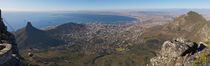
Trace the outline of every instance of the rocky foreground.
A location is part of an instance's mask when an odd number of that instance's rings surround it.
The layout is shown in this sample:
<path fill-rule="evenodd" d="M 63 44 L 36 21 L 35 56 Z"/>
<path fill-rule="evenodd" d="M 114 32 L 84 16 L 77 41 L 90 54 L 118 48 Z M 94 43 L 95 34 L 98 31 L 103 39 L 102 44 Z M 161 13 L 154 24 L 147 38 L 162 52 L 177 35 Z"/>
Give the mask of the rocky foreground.
<path fill-rule="evenodd" d="M 162 46 L 161 51 L 160 49 L 159 55 L 158 55 L 150 60 L 151 62 L 151 66 L 209 66 L 210 64 L 210 46 L 206 44 L 201 42 L 197 44 L 198 43 L 194 42 L 184 39 L 180 38 L 178 39 L 177 39 L 169 41 L 165 41 Z"/>

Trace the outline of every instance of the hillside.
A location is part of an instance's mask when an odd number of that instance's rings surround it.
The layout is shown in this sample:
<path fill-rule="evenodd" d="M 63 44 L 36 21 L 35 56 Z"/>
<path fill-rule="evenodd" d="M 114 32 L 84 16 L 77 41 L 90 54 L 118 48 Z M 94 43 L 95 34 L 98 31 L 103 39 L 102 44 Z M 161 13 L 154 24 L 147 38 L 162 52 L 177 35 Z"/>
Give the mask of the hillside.
<path fill-rule="evenodd" d="M 131 65 L 134 63 L 145 65 L 145 63 L 148 63 L 150 58 L 155 55 L 153 54 L 153 49 L 148 49 L 149 46 L 145 45 L 139 45 L 142 41 L 139 40 L 141 35 L 143 31 L 142 27 L 140 27 L 140 25 L 131 24 L 123 25 L 105 24 L 87 23 L 81 23 L 83 24 L 75 23 L 67 23 L 50 30 L 46 30 L 45 32 L 51 37 L 55 38 L 59 40 L 63 40 L 64 44 L 56 47 L 55 46 L 51 46 L 55 48 L 45 48 L 48 49 L 47 51 L 43 50 L 36 50 L 35 51 L 36 47 L 31 47 L 34 49 L 33 53 L 34 55 L 32 63 L 42 65 L 44 66 L 47 61 L 47 65 L 56 63 L 60 65 L 71 65 L 76 66 L 87 65 L 87 64 L 91 66 L 92 65 L 105 64 L 110 64 L 114 65 L 120 63 L 125 63 L 124 65 L 128 64 Z M 104 63 L 105 61 L 112 60 L 118 60 L 113 58 L 108 58 L 111 57 L 118 57 L 119 55 L 119 58 L 124 57 L 124 60 L 117 59 L 119 60 L 113 63 L 111 62 Z M 24 50 L 20 51 L 26 59 L 30 61 L 30 57 L 27 56 L 28 51 Z M 125 61 L 130 59 L 134 62 L 127 61 Z M 138 55 L 140 54 L 148 54 L 146 55 Z M 131 58 L 130 55 L 134 55 Z M 134 60 L 138 58 L 139 60 Z M 57 58 L 57 60 L 53 59 Z M 90 61 L 85 61 L 88 60 Z"/>
<path fill-rule="evenodd" d="M 206 29 L 206 28 L 210 27 L 208 26 L 209 22 L 203 17 L 199 14 L 195 12 L 192 11 L 188 12 L 188 13 L 176 18 L 174 21 L 169 23 L 168 25 L 164 26 L 163 30 L 167 31 L 169 31 L 165 33 L 176 33 L 176 36 L 182 37 L 190 40 L 199 42 L 200 41 L 206 41 L 210 39 L 208 38 L 207 38 L 209 33 L 207 32 L 210 30 Z M 206 31 L 203 31 L 204 30 Z"/>
<path fill-rule="evenodd" d="M 62 44 L 62 42 L 53 38 L 49 36 L 48 35 L 45 31 L 40 30 L 32 26 L 32 25 L 29 21 L 26 26 L 27 27 L 21 28 L 23 29 L 18 30 L 15 32 L 15 36 L 18 38 L 16 38 L 18 45 L 18 47 L 22 48 L 20 49 L 29 48 L 44 48 L 52 46 L 59 46 L 57 45 Z"/>
<path fill-rule="evenodd" d="M 159 26 L 152 27 L 146 30 L 145 31 L 142 36 L 143 39 L 145 40 L 146 44 L 151 43 L 146 41 L 149 41 L 154 40 L 158 42 L 158 44 L 162 44 L 164 41 L 174 39 L 172 38 L 177 38 L 181 37 L 184 38 L 197 42 L 203 41 L 207 41 L 210 40 L 209 36 L 210 33 L 208 28 L 210 28 L 209 26 L 210 22 L 205 19 L 199 14 L 195 12 L 191 11 L 186 14 L 184 14 L 172 20 L 167 24 Z"/>

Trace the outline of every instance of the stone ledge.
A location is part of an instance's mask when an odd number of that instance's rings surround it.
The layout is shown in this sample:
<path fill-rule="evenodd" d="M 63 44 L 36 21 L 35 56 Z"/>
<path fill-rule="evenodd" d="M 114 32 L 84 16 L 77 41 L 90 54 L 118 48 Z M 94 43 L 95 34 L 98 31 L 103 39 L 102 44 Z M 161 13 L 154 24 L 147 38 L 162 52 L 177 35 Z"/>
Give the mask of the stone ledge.
<path fill-rule="evenodd" d="M 0 65 L 6 62 L 10 59 L 11 59 L 12 55 L 11 57 L 12 51 L 11 52 L 12 45 L 11 44 L 3 43 L 4 44 L 0 44 L 0 46 L 4 46 L 6 47 L 1 50 L 0 51 Z"/>
<path fill-rule="evenodd" d="M 11 44 L 10 44 L 2 43 L 4 44 L 0 44 L 0 46 L 4 46 L 6 47 L 1 50 L 0 51 L 0 55 L 4 54 L 8 51 L 11 50 L 12 47 Z"/>

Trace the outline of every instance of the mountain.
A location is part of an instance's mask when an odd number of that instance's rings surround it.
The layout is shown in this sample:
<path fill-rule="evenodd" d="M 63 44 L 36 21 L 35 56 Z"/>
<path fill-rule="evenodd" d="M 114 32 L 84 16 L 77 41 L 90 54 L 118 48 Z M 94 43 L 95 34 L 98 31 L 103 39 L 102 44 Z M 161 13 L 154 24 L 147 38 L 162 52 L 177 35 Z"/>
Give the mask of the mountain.
<path fill-rule="evenodd" d="M 180 16 L 176 18 L 167 24 L 166 25 L 158 26 L 150 28 L 144 33 L 143 37 L 146 38 L 146 42 L 151 40 L 154 39 L 159 41 L 158 44 L 163 45 L 160 47 L 160 51 L 157 52 L 157 56 L 151 59 L 151 65 L 154 66 L 178 66 L 196 66 L 209 65 L 209 59 L 208 61 L 209 56 L 210 52 L 209 54 L 210 49 L 209 48 L 210 32 L 210 22 L 205 19 L 199 14 L 195 12 L 191 11 L 186 14 Z M 174 39 L 177 38 L 179 39 Z M 147 44 L 149 43 L 144 43 Z"/>
<path fill-rule="evenodd" d="M 62 42 L 53 38 L 49 36 L 48 35 L 45 31 L 40 30 L 32 26 L 32 25 L 29 21 L 26 26 L 27 27 L 25 27 L 21 29 L 16 31 L 15 34 L 17 41 L 18 45 L 19 43 L 18 47 L 22 49 L 23 48 L 32 48 L 30 47 L 37 48 L 43 48 L 51 46 L 59 46 L 57 45 L 62 44 Z"/>
<path fill-rule="evenodd" d="M 53 34 L 65 34 L 78 33 L 83 33 L 81 31 L 87 30 L 86 25 L 82 24 L 72 23 L 68 23 L 60 25 L 53 29 L 47 31 L 48 33 Z"/>
<path fill-rule="evenodd" d="M 135 46 L 134 45 L 140 44 L 141 40 L 139 40 L 140 37 L 143 31 L 141 26 L 139 25 L 134 24 L 122 25 L 110 24 L 90 23 L 65 23 L 67 24 L 59 25 L 52 29 L 43 31 L 49 36 L 49 37 L 63 41 L 63 45 L 57 46 L 53 48 L 44 48 L 42 49 L 47 49 L 47 51 L 40 51 L 42 52 L 36 51 L 34 53 L 35 55 L 33 59 L 33 64 L 45 65 L 46 64 L 42 62 L 46 62 L 50 64 L 53 63 L 57 63 L 62 66 L 70 65 L 74 66 L 89 65 L 89 66 L 93 65 L 114 64 L 123 63 L 131 65 L 137 65 L 131 63 L 136 62 L 134 63 L 140 62 L 137 64 L 145 65 L 146 62 L 149 62 L 149 57 L 153 56 L 154 52 L 150 50 L 151 49 L 145 49 L 139 48 L 139 45 L 135 48 L 131 48 Z M 31 34 L 26 34 L 26 32 L 25 28 L 27 28 L 27 26 L 21 30 L 20 30 L 15 33 L 22 34 L 25 36 L 31 36 L 36 35 L 35 32 L 31 31 L 32 29 L 28 30 L 30 31 L 33 33 Z M 40 44 L 35 44 L 42 41 L 44 36 L 43 36 L 38 39 L 34 38 L 33 40 L 40 40 L 35 42 L 30 42 L 30 44 L 32 44 L 37 45 L 34 47 L 30 47 L 32 48 L 36 48 L 36 46 L 43 46 Z M 27 55 L 27 51 L 23 50 L 22 51 L 23 56 L 29 60 L 30 60 Z M 124 57 L 124 60 L 109 58 L 110 57 L 117 57 L 118 55 L 122 55 L 118 58 Z M 115 60 L 117 61 L 113 63 L 107 62 L 104 62 L 109 60 Z M 24 37 L 22 36 L 17 36 L 19 35 L 15 36 L 20 39 Z M 132 57 L 132 59 L 129 58 L 131 54 L 136 57 Z M 25 38 L 28 40 L 22 40 L 25 41 L 29 41 L 30 38 Z M 146 55 L 138 55 L 140 54 L 148 54 Z M 32 30 L 37 32 L 41 30 L 35 31 L 37 30 Z M 125 61 L 130 60 L 134 62 Z M 153 53 L 146 53 L 148 52 L 153 52 Z M 68 59 L 68 62 L 64 61 Z M 139 60 L 134 60 L 136 59 L 141 59 Z M 131 50 L 133 51 L 128 51 Z M 146 57 L 148 58 L 143 58 Z"/>
<path fill-rule="evenodd" d="M 195 12 L 191 11 L 187 13 L 175 18 L 176 19 L 171 20 L 168 24 L 156 26 L 146 29 L 143 34 L 142 36 L 143 40 L 144 38 L 145 44 L 150 44 L 152 43 L 150 42 L 152 41 L 156 41 L 156 42 L 151 44 L 153 44 L 159 44 L 159 45 L 163 44 L 164 41 L 168 40 L 172 40 L 174 38 L 178 38 L 180 37 L 185 38 L 189 40 L 196 41 L 194 42 L 206 41 L 210 40 L 210 29 L 207 28 L 210 28 L 210 22 L 208 21 L 201 15 Z"/>
<path fill-rule="evenodd" d="M 191 40 L 199 42 L 200 41 L 206 41 L 210 39 L 210 38 L 208 38 L 210 35 L 209 29 L 206 28 L 210 28 L 209 26 L 210 22 L 209 22 L 201 15 L 195 12 L 191 11 L 186 14 L 182 15 L 178 17 L 168 24 L 164 26 L 163 30 L 168 32 L 165 33 L 175 33 L 176 35 L 176 36 L 185 38 Z"/>
<path fill-rule="evenodd" d="M 209 63 L 208 60 L 202 59 L 202 60 L 199 58 L 209 58 L 209 45 L 206 45 L 207 44 L 209 44 L 210 36 L 210 22 L 207 20 L 201 15 L 195 12 L 191 11 L 187 13 L 180 16 L 179 16 L 171 21 L 167 24 L 158 26 L 150 27 L 152 28 L 145 29 L 144 34 L 143 32 L 142 37 L 144 40 L 144 44 L 150 44 L 156 47 L 161 51 L 158 51 L 156 52 L 157 56 L 151 59 L 151 65 L 154 66 L 168 66 L 175 65 L 180 66 L 185 65 L 183 66 L 200 65 L 204 65 Z M 204 50 L 198 50 L 199 46 L 202 46 L 205 42 L 205 48 Z M 189 51 L 190 49 L 190 53 L 185 56 L 180 56 L 184 53 Z M 173 40 L 176 38 L 186 38 L 184 39 L 179 39 Z M 197 53 L 191 54 L 190 54 L 192 51 Z M 204 43 L 199 43 L 199 42 L 203 42 Z"/>

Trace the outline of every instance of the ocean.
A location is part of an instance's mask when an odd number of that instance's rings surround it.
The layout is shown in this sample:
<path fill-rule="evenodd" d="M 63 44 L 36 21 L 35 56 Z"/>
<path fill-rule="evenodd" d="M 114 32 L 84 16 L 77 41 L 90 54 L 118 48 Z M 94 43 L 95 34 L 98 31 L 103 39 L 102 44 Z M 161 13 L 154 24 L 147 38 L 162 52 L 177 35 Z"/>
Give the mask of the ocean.
<path fill-rule="evenodd" d="M 111 24 L 115 24 L 123 22 L 129 22 L 137 20 L 137 19 L 130 17 L 126 16 L 112 15 L 107 15 L 95 14 L 91 14 L 83 12 L 79 13 L 81 12 L 3 12 L 2 16 L 5 23 L 8 27 L 9 32 L 10 31 L 14 31 L 24 27 L 27 23 L 27 22 L 31 22 L 36 28 L 42 28 L 44 27 L 58 25 L 70 22 L 80 23 L 84 23 L 93 22 L 98 23 Z"/>

